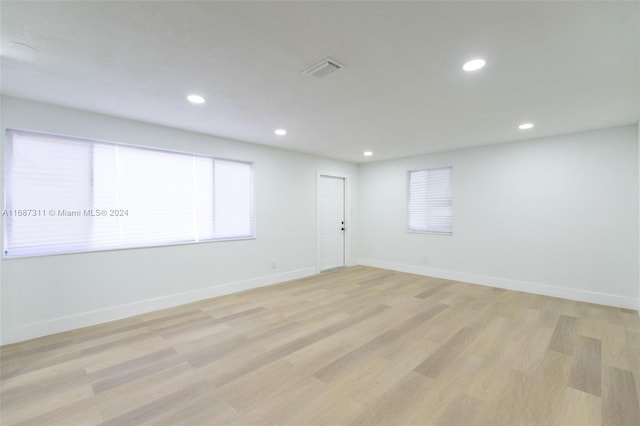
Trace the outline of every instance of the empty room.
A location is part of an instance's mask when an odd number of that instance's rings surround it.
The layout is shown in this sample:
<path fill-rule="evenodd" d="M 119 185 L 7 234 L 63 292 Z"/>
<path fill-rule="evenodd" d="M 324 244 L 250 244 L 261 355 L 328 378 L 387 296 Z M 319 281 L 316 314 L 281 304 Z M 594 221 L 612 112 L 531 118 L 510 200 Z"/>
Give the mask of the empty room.
<path fill-rule="evenodd" d="M 0 1 L 0 86 L 2 238 L 0 265 L 0 423 L 4 425 L 558 425 L 640 425 L 640 2 L 636 1 L 43 1 Z"/>

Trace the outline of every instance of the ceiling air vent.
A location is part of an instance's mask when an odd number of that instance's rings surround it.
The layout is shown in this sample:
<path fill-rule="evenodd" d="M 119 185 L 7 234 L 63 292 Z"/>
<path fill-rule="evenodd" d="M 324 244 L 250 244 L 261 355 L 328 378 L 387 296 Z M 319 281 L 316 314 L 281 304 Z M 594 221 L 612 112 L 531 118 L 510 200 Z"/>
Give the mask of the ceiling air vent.
<path fill-rule="evenodd" d="M 332 73 L 344 67 L 344 66 L 331 58 L 327 58 L 303 71 L 303 75 L 304 74 L 318 78 L 323 78 Z"/>

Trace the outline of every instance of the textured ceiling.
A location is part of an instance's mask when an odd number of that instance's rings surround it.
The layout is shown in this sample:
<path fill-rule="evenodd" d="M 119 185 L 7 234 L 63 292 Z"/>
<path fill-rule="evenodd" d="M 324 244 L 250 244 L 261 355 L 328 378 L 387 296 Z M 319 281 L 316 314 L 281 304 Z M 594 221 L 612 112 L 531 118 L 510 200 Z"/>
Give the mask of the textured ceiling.
<path fill-rule="evenodd" d="M 2 48 L 1 89 L 3 94 L 83 109 L 246 141 L 361 162 L 635 123 L 639 121 L 640 2 L 137 2 L 1 1 L 0 6 Z M 345 68 L 321 80 L 301 73 L 327 56 L 341 62 Z M 488 66 L 471 75 L 461 70 L 462 63 L 474 57 L 485 57 Z M 200 107 L 187 103 L 184 96 L 193 92 L 201 94 L 209 101 Z M 519 131 L 516 126 L 527 120 L 537 125 L 530 131 Z M 282 126 L 289 132 L 281 138 L 272 132 Z M 373 158 L 363 158 L 363 150 L 373 150 Z M 37 55 L 18 43 L 35 47 Z"/>

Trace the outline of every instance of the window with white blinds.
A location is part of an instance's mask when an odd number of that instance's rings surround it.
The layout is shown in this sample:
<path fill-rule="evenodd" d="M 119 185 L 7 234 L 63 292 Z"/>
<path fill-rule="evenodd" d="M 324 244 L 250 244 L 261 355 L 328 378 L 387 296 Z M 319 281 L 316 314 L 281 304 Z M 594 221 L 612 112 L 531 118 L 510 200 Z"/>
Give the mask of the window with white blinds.
<path fill-rule="evenodd" d="M 226 239 L 250 238 L 254 236 L 253 173 L 252 164 L 197 155 L 19 131 L 8 130 L 5 159 L 4 253 L 5 257 L 15 257 L 187 243 Z"/>
<path fill-rule="evenodd" d="M 451 180 L 452 167 L 413 171 L 408 172 L 408 231 L 452 234 L 453 217 L 452 206 L 453 200 Z"/>

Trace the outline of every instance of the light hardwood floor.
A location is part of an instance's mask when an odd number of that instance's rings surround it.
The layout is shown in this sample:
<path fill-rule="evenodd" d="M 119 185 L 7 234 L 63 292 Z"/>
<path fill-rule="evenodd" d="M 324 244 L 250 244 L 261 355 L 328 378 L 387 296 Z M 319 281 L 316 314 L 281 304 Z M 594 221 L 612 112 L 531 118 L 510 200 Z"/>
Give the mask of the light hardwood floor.
<path fill-rule="evenodd" d="M 107 424 L 113 425 L 282 424 L 336 425 L 340 424 L 575 425 L 640 425 L 640 318 L 632 311 L 364 267 L 349 267 L 315 276 L 8 346 L 1 347 L 1 425 L 64 425 Z"/>

